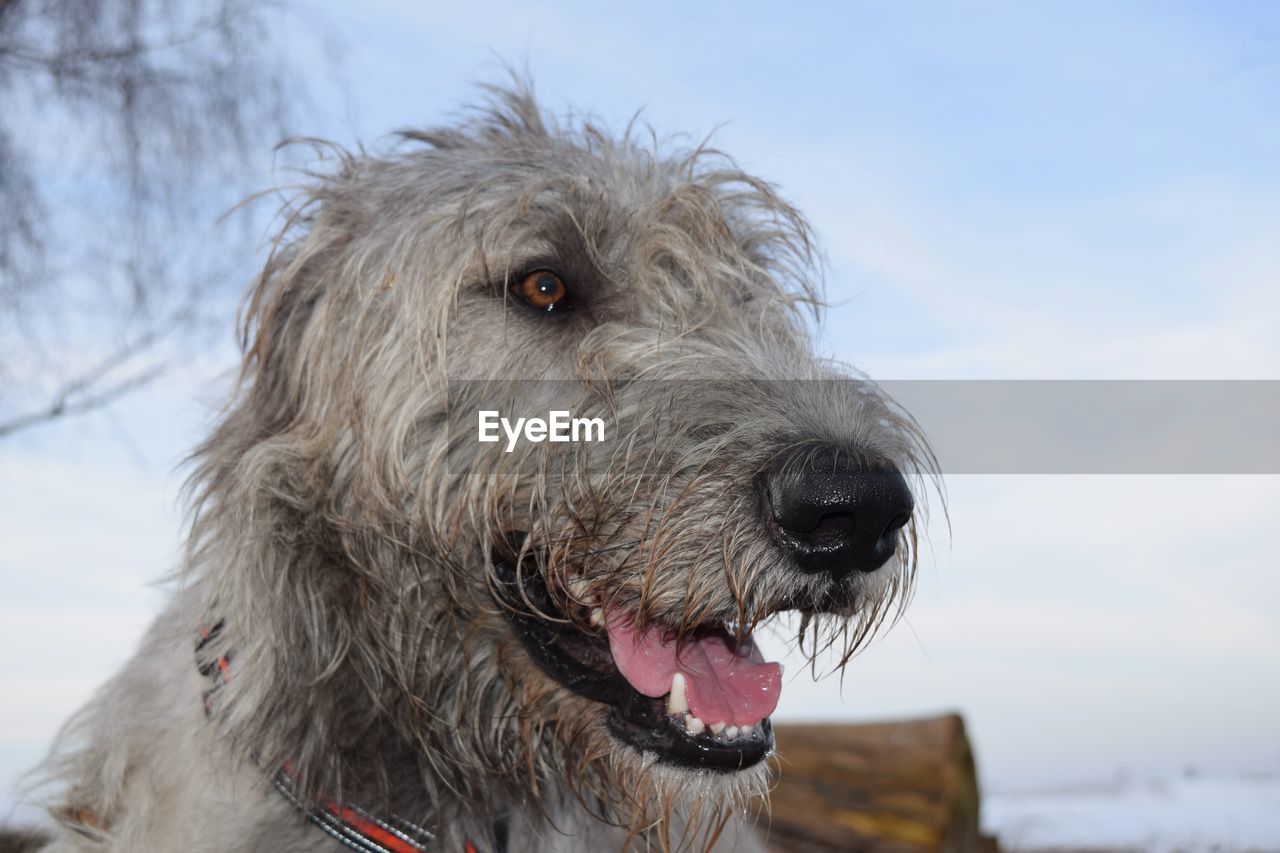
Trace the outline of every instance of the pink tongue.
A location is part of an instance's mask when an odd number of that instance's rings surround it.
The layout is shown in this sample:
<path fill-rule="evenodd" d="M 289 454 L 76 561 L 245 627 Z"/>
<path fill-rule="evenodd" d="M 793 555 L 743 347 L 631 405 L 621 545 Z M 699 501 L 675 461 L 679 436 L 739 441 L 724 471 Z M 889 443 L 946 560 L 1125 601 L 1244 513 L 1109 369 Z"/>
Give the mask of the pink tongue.
<path fill-rule="evenodd" d="M 684 642 L 678 648 L 662 628 L 654 627 L 642 632 L 637 631 L 628 613 L 616 609 L 609 612 L 606 620 L 611 650 L 616 665 L 632 687 L 646 696 L 659 697 L 670 692 L 673 675 L 678 671 L 685 676 L 687 701 L 691 713 L 708 725 L 720 722 L 738 726 L 754 724 L 769 716 L 775 709 L 779 698 L 781 675 L 778 663 L 766 662 L 753 641 L 747 640 L 735 648 L 731 637 L 723 633 L 707 634 Z"/>

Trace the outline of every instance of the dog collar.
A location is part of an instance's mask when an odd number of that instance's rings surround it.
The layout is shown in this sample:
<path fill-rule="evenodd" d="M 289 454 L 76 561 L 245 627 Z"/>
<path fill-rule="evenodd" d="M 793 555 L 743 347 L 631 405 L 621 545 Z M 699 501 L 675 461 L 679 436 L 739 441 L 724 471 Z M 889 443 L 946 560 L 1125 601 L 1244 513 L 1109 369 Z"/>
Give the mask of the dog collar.
<path fill-rule="evenodd" d="M 427 853 L 436 839 L 433 833 L 405 819 L 393 816 L 387 819 L 379 819 L 358 806 L 338 803 L 323 796 L 317 805 L 308 804 L 298 794 L 298 772 L 292 762 L 286 761 L 272 779 L 274 787 L 315 826 L 346 847 L 364 853 Z M 224 685 L 230 683 L 230 651 L 210 661 L 202 654 L 209 643 L 216 639 L 224 628 L 224 623 L 221 619 L 211 627 L 199 627 L 199 640 L 195 646 L 197 670 L 212 682 L 202 695 L 205 713 L 208 718 L 213 715 L 215 694 Z M 506 822 L 495 825 L 495 835 L 501 848 L 505 848 Z M 476 846 L 469 840 L 464 842 L 464 853 L 478 853 Z"/>
<path fill-rule="evenodd" d="M 357 806 L 343 805 L 324 799 L 316 806 L 309 806 L 297 795 L 296 772 L 291 763 L 287 762 L 273 778 L 273 785 L 317 827 L 347 847 L 365 853 L 423 853 L 435 839 L 431 832 L 403 819 L 393 817 L 389 820 L 380 820 Z M 465 845 L 465 853 L 476 853 L 476 848 L 468 841 Z"/>

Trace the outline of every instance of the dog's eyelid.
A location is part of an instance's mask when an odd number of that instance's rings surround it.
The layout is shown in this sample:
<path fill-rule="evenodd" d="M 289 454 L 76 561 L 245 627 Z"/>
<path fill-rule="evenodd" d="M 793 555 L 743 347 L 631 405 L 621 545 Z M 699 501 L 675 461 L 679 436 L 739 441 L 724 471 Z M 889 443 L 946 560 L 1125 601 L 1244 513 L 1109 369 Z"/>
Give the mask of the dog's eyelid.
<path fill-rule="evenodd" d="M 538 262 L 514 268 L 513 272 L 509 273 L 506 280 L 508 289 L 514 290 L 515 286 L 529 277 L 540 274 L 549 274 L 556 277 L 572 289 L 572 277 L 564 272 L 562 268 L 552 263 Z"/>

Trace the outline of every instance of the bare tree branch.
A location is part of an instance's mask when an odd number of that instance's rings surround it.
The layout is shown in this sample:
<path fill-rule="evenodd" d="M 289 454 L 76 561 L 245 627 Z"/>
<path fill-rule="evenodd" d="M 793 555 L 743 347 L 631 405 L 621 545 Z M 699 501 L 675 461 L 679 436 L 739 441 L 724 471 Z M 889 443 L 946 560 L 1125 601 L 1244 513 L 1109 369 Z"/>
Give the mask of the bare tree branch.
<path fill-rule="evenodd" d="M 305 98 L 272 38 L 286 14 L 273 0 L 0 0 L 0 171 L 0 439 L 31 426 L 103 405 L 144 384 L 182 351 L 166 344 L 186 342 L 211 313 L 223 313 L 248 272 L 233 260 L 250 256 L 252 229 L 213 228 L 220 214 L 260 185 L 275 143 L 289 134 L 288 124 Z M 103 350 L 110 353 L 85 371 L 83 353 Z"/>
<path fill-rule="evenodd" d="M 18 415 L 0 424 L 0 439 L 39 424 L 67 416 L 83 414 L 106 405 L 124 395 L 151 382 L 165 371 L 164 365 L 154 364 L 111 384 L 103 384 L 104 365 L 97 366 L 82 377 L 72 381 L 57 393 L 51 403 L 43 409 Z"/>

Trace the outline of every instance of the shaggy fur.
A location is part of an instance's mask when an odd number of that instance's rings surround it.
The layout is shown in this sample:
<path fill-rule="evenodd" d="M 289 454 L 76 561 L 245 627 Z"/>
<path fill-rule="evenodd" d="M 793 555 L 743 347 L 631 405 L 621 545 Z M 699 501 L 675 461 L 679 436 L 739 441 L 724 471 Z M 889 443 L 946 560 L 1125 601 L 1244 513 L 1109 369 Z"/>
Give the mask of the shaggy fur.
<path fill-rule="evenodd" d="M 684 633 L 712 621 L 746 631 L 782 610 L 800 609 L 800 640 L 812 655 L 836 643 L 846 657 L 904 594 L 913 571 L 915 522 L 905 530 L 897 558 L 833 598 L 824 578 L 797 572 L 764 533 L 751 491 L 756 475 L 785 449 L 826 442 L 915 473 L 927 469 L 928 452 L 909 418 L 843 367 L 815 358 L 808 329 L 821 284 L 806 222 L 769 187 L 712 149 L 674 150 L 631 129 L 615 137 L 580 119 L 551 120 L 518 85 L 452 129 L 407 133 L 385 154 L 338 152 L 331 168 L 309 177 L 246 304 L 240 389 L 194 458 L 192 524 L 181 589 L 125 669 L 68 725 L 45 769 L 58 788 L 56 851 L 292 851 L 337 849 L 269 785 L 270 769 L 293 762 L 304 797 L 330 796 L 433 828 L 440 850 L 493 849 L 495 816 L 510 822 L 510 850 L 751 849 L 746 817 L 768 789 L 769 762 L 739 773 L 700 773 L 659 764 L 608 734 L 601 705 L 565 690 L 535 667 L 514 636 L 496 592 L 495 561 L 508 558 L 564 599 L 570 575 L 586 581 L 593 596 Z M 516 406 L 540 407 L 551 388 L 572 412 L 608 414 L 610 439 L 602 444 L 524 445 L 513 455 L 475 441 L 476 401 L 495 393 Z M 574 312 L 541 317 L 510 295 L 520 271 L 554 265 L 574 290 Z M 192 651 L 200 626 L 225 625 L 201 651 L 203 664 L 228 654 L 231 674 L 205 709 Z"/>

